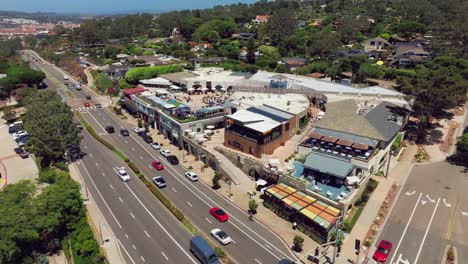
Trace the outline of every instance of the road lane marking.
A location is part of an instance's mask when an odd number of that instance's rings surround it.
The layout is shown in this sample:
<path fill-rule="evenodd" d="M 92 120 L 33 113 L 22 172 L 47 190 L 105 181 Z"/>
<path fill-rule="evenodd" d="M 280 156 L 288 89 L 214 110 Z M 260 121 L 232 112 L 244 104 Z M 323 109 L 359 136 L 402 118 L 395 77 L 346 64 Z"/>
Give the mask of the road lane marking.
<path fill-rule="evenodd" d="M 141 201 L 138 197 L 129 186 L 130 185 L 125 185 L 131 193 L 140 204 L 145 210 L 153 219 L 157 224 L 163 231 L 177 246 L 192 262 L 192 263 L 197 264 L 198 262 L 193 259 L 193 258 L 177 241 L 156 218 Z"/>
<path fill-rule="evenodd" d="M 123 141 L 127 144 L 128 144 L 128 141 L 127 140 Z"/>
<path fill-rule="evenodd" d="M 426 194 L 426 198 L 430 201 L 428 202 L 435 203 L 435 199 L 431 199 L 428 194 Z"/>
<path fill-rule="evenodd" d="M 146 230 L 144 230 L 144 232 L 149 239 L 150 237 L 150 236 Z"/>
<path fill-rule="evenodd" d="M 193 207 L 191 203 L 187 201 L 186 203 L 191 207 Z"/>
<path fill-rule="evenodd" d="M 142 256 L 139 257 L 141 258 L 143 262 L 146 262 L 145 258 Z"/>
<path fill-rule="evenodd" d="M 142 161 L 143 159 L 143 157 L 141 156 L 139 156 Z"/>
<path fill-rule="evenodd" d="M 419 249 L 415 259 L 414 264 L 417 264 L 417 262 L 419 258 L 420 254 L 424 244 L 427 237 L 427 235 L 432 224 L 432 222 L 434 218 L 436 212 L 438 208 L 440 202 L 440 198 L 438 198 L 433 212 L 428 225 L 427 227 L 424 235 Z"/>
<path fill-rule="evenodd" d="M 87 108 L 86 111 L 89 115 L 90 117 L 94 119 L 94 120 L 103 131 L 106 131 L 104 128 L 97 120 L 91 113 Z"/>
<path fill-rule="evenodd" d="M 88 148 L 85 144 L 84 147 L 85 149 L 89 149 Z"/>
<path fill-rule="evenodd" d="M 102 176 L 106 176 L 107 175 L 103 172 L 101 172 Z"/>
<path fill-rule="evenodd" d="M 117 239 L 117 241 L 120 246 L 124 251 L 129 258 L 133 264 L 137 264 L 136 263 L 130 255 L 126 248 L 124 247 L 119 239 Z"/>
<path fill-rule="evenodd" d="M 150 165 L 147 166 L 151 169 L 152 169 L 152 166 Z"/>
<path fill-rule="evenodd" d="M 461 210 L 461 214 L 464 216 L 468 216 L 468 212 L 462 211 Z"/>
<path fill-rule="evenodd" d="M 132 247 L 136 250 L 136 246 L 133 244 L 132 243 Z"/>
<path fill-rule="evenodd" d="M 99 167 L 99 165 L 96 161 L 95 165 Z"/>
<path fill-rule="evenodd" d="M 444 204 L 444 206 L 449 207 L 451 207 L 451 204 L 447 202 L 445 198 L 443 198 L 442 201 Z"/>
<path fill-rule="evenodd" d="M 125 234 L 125 237 L 128 239 L 129 238 L 127 234 Z"/>
<path fill-rule="evenodd" d="M 168 258 L 165 253 L 161 251 L 161 253 L 164 257 L 164 259 L 165 257 L 167 262 L 168 260 Z"/>
<path fill-rule="evenodd" d="M 177 193 L 177 190 L 174 188 L 170 188 L 176 193 Z"/>
<path fill-rule="evenodd" d="M 89 154 L 91 158 L 93 158 L 93 154 L 91 153 Z"/>
<path fill-rule="evenodd" d="M 405 235 L 407 231 L 411 221 L 418 206 L 420 199 L 422 195 L 422 193 L 421 192 L 416 202 L 409 219 L 405 227 L 395 250 L 395 254 L 393 254 L 392 258 L 389 263 L 393 263 L 394 257 L 395 259 L 396 253 L 397 253 Z"/>
<path fill-rule="evenodd" d="M 254 261 L 260 264 L 261 264 L 263 263 L 258 260 L 258 259 L 254 259 Z"/>
<path fill-rule="evenodd" d="M 397 264 L 403 263 L 404 264 L 410 264 L 410 261 L 407 260 L 409 259 L 403 258 L 403 254 L 400 253 L 400 254 L 396 263 Z"/>
<path fill-rule="evenodd" d="M 109 211 L 120 228 L 122 229 L 122 227 L 121 225 L 112 211 L 107 203 L 103 197 L 101 193 L 94 182 L 94 181 L 90 175 L 88 170 L 87 169 L 83 164 L 82 166 L 85 170 L 88 175 L 88 176 L 96 190 L 98 194 L 101 198 L 104 203 Z"/>
<path fill-rule="evenodd" d="M 120 197 L 118 197 L 119 201 L 122 203 L 123 203 L 123 199 Z"/>
<path fill-rule="evenodd" d="M 134 219 L 136 219 L 135 215 L 134 214 L 130 212 L 131 217 Z"/>
<path fill-rule="evenodd" d="M 205 217 L 205 220 L 211 224 L 213 223 L 209 220 L 209 219 Z"/>
<path fill-rule="evenodd" d="M 459 199 L 457 199 L 455 207 L 453 211 L 453 213 L 447 229 L 446 238 L 447 241 L 450 241 L 450 237 L 452 232 L 453 223 L 455 219 L 456 213 L 459 206 Z"/>
<path fill-rule="evenodd" d="M 111 184 L 109 184 L 110 188 L 113 189 L 114 189 L 113 185 Z"/>
<path fill-rule="evenodd" d="M 136 148 L 132 147 L 132 150 L 135 151 L 135 149 Z"/>
<path fill-rule="evenodd" d="M 409 191 L 405 193 L 406 195 L 410 196 L 415 194 L 417 192 L 414 190 L 411 192 L 409 192 Z"/>

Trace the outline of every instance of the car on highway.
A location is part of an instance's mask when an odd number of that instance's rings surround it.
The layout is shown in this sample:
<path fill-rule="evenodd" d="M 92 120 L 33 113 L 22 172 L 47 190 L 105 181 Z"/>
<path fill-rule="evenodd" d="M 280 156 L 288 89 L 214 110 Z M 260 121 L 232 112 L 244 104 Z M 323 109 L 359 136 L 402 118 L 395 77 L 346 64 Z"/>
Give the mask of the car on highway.
<path fill-rule="evenodd" d="M 378 245 L 376 250 L 373 256 L 373 259 L 378 262 L 382 263 L 386 262 L 387 259 L 390 254 L 393 244 L 389 241 L 385 240 L 381 240 Z"/>
<path fill-rule="evenodd" d="M 157 160 L 153 160 L 151 164 L 156 170 L 162 170 L 164 169 L 164 165 L 159 161 Z"/>
<path fill-rule="evenodd" d="M 126 182 L 130 180 L 130 175 L 126 172 L 125 168 L 121 167 L 123 168 L 117 168 L 117 173 L 119 177 L 122 181 Z"/>
<path fill-rule="evenodd" d="M 232 240 L 227 234 L 227 233 L 218 228 L 217 228 L 210 230 L 210 234 L 217 240 L 221 243 L 221 244 L 226 245 L 232 242 Z"/>
<path fill-rule="evenodd" d="M 129 136 L 129 131 L 128 130 L 124 128 L 125 129 L 121 129 L 120 132 L 120 134 L 125 137 L 128 136 Z"/>
<path fill-rule="evenodd" d="M 144 129 L 146 128 L 135 127 L 131 129 L 133 130 L 133 131 L 138 134 L 138 133 L 147 131 Z"/>
<path fill-rule="evenodd" d="M 161 147 L 159 143 L 155 142 L 151 142 L 153 143 L 150 143 L 150 145 L 153 149 L 157 150 L 161 148 L 159 147 Z"/>
<path fill-rule="evenodd" d="M 186 178 L 187 177 L 190 181 L 198 181 L 198 177 L 197 174 L 193 173 L 195 172 L 189 171 L 184 174 Z"/>
<path fill-rule="evenodd" d="M 91 99 L 91 96 L 90 95 L 86 95 L 86 99 L 89 100 Z"/>
<path fill-rule="evenodd" d="M 114 127 L 110 125 L 105 128 L 108 133 L 114 133 L 115 131 Z"/>
<path fill-rule="evenodd" d="M 167 186 L 167 184 L 163 177 L 161 176 L 156 176 L 155 178 L 154 176 L 152 180 L 155 185 L 159 188 L 163 188 Z"/>
<path fill-rule="evenodd" d="M 167 157 L 171 155 L 171 154 L 170 150 L 166 149 L 161 149 L 160 152 L 161 155 L 165 157 Z"/>
<path fill-rule="evenodd" d="M 228 221 L 228 217 L 229 218 L 226 212 L 225 211 L 217 207 L 214 207 L 210 209 L 210 214 L 217 219 L 217 220 L 221 222 L 225 222 Z"/>
<path fill-rule="evenodd" d="M 171 156 L 167 156 L 166 158 L 169 162 L 170 163 L 172 164 L 170 165 L 178 165 L 179 163 L 179 162 L 178 158 L 174 155 L 169 155 Z"/>
<path fill-rule="evenodd" d="M 91 104 L 87 102 L 85 103 L 84 104 L 85 107 L 90 107 L 91 105 Z"/>
<path fill-rule="evenodd" d="M 95 104 L 95 107 L 98 108 L 103 108 L 102 104 Z"/>

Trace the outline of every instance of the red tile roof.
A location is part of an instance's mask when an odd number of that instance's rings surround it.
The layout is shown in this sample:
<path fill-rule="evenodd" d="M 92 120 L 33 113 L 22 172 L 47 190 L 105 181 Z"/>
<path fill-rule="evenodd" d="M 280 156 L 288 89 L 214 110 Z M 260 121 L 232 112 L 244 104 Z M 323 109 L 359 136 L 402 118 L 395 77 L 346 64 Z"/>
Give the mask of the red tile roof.
<path fill-rule="evenodd" d="M 123 91 L 124 94 L 128 96 L 131 95 L 143 92 L 145 91 L 145 88 L 143 87 L 138 87 L 134 88 L 126 89 Z"/>

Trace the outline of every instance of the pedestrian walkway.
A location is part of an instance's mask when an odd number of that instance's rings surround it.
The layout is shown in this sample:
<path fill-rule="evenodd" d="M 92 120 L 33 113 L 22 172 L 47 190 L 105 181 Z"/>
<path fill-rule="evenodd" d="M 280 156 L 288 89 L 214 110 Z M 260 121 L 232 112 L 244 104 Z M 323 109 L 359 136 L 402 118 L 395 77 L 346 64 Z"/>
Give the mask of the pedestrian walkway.
<path fill-rule="evenodd" d="M 95 237 L 98 241 L 105 256 L 109 263 L 121 263 L 125 264 L 126 262 L 123 257 L 118 244 L 117 239 L 113 231 L 100 210 L 91 194 L 87 190 L 82 177 L 80 173 L 74 164 L 69 166 L 70 176 L 77 182 L 81 184 L 81 192 L 82 196 L 85 200 L 86 209 L 87 211 L 88 219 L 93 230 Z"/>

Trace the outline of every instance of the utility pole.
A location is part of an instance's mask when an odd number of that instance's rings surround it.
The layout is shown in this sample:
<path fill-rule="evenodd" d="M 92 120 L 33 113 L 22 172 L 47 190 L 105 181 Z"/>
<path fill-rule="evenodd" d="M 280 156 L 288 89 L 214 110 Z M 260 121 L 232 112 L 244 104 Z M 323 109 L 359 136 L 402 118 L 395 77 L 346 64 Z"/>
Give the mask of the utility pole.
<path fill-rule="evenodd" d="M 338 244 L 341 243 L 340 239 L 340 235 L 341 231 L 340 228 L 342 215 L 340 212 L 340 215 L 336 223 L 337 227 L 336 234 L 335 242 L 332 259 L 332 263 L 335 264 L 336 262 L 336 256 L 337 252 Z"/>

